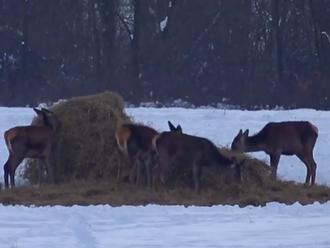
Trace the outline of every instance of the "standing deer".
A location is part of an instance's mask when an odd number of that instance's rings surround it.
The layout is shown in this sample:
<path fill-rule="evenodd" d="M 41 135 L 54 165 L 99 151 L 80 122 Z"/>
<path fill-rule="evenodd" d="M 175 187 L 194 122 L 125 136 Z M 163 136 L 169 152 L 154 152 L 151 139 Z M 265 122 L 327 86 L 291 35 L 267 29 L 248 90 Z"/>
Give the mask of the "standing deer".
<path fill-rule="evenodd" d="M 165 184 L 165 179 L 166 175 L 170 169 L 179 166 L 186 166 L 192 170 L 194 186 L 195 191 L 199 193 L 202 169 L 207 166 L 211 166 L 230 167 L 235 166 L 237 178 L 240 178 L 240 170 L 239 166 L 236 166 L 232 160 L 222 155 L 214 144 L 209 140 L 205 138 L 174 132 L 164 132 L 154 137 L 153 146 L 158 155 L 160 176 L 162 183 Z"/>
<path fill-rule="evenodd" d="M 56 129 L 59 122 L 53 112 L 43 108 L 40 110 L 33 108 L 33 109 L 42 119 L 44 123 L 40 126 L 36 126 L 32 125 L 28 126 L 20 126 L 14 127 L 5 131 L 4 136 L 5 142 L 9 152 L 9 156 L 8 159 L 4 165 L 4 175 L 5 187 L 9 189 L 9 175 L 10 177 L 10 183 L 12 188 L 15 188 L 15 171 L 24 158 L 31 158 L 40 159 L 46 166 L 47 171 L 51 181 L 54 182 L 53 168 L 51 166 L 49 160 Z M 39 166 L 39 184 L 41 179 L 42 170 L 41 163 Z"/>
<path fill-rule="evenodd" d="M 115 133 L 115 137 L 117 145 L 119 149 L 123 154 L 125 158 L 131 166 L 131 172 L 130 179 L 132 183 L 136 174 L 136 184 L 139 184 L 141 170 L 144 169 L 146 174 L 147 183 L 149 187 L 151 184 L 150 166 L 153 161 L 152 146 L 152 138 L 159 133 L 157 131 L 149 127 L 143 125 L 131 124 L 124 124 L 116 129 Z M 117 180 L 119 179 L 120 169 L 119 167 L 117 178 Z"/>
<path fill-rule="evenodd" d="M 316 164 L 313 157 L 313 149 L 318 136 L 318 128 L 309 122 L 303 122 L 292 121 L 288 122 L 282 122 L 276 123 L 272 122 L 263 127 L 261 131 L 253 136 L 249 136 L 249 130 L 247 130 L 243 133 L 241 129 L 238 134 L 234 139 L 230 149 L 242 152 L 265 151 L 270 157 L 271 173 L 273 178 L 276 179 L 277 169 L 281 154 L 286 155 L 295 155 L 307 166 L 307 173 L 305 183 L 309 185 L 310 181 L 312 186 L 315 182 L 316 172 Z"/>

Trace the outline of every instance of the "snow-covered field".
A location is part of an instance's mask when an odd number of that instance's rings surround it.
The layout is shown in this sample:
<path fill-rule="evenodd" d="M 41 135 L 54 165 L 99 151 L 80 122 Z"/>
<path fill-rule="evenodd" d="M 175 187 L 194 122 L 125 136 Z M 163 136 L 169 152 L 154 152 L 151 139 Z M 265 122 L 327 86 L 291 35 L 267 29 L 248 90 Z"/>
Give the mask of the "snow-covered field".
<path fill-rule="evenodd" d="M 120 207 L 114 208 L 109 206 L 67 207 L 42 207 L 0 206 L 0 248 L 5 247 L 86 247 L 90 248 L 99 247 L 330 247 L 330 202 L 322 205 L 317 203 L 307 206 L 296 204 L 289 206 L 276 203 L 271 203 L 264 207 L 247 207 L 242 209 L 236 206 L 194 207 L 170 206 Z M 169 108 L 165 109 L 141 108 L 131 108 L 126 111 L 137 121 L 151 125 L 160 131 L 167 130 L 167 120 L 181 124 L 185 133 L 207 137 L 219 145 L 228 147 L 240 128 L 249 128 L 251 133 L 258 132 L 268 121 L 301 120 L 309 120 L 319 128 L 319 137 L 314 151 L 315 159 L 318 165 L 317 172 L 317 183 L 330 185 L 330 174 L 328 141 L 330 141 L 330 112 L 303 109 L 287 111 L 255 111 Z M 23 108 L 0 108 L 0 133 L 12 126 L 29 124 L 34 114 L 31 109 Z M 296 157 L 283 157 L 280 162 L 278 174 L 281 178 L 303 182 L 306 174 L 306 168 Z M 7 151 L 1 134 L 0 143 L 0 164 L 4 163 L 7 158 Z M 268 161 L 268 157 L 262 153 L 255 153 L 254 156 Z M 3 173 L 1 168 L 0 177 L 2 182 Z"/>

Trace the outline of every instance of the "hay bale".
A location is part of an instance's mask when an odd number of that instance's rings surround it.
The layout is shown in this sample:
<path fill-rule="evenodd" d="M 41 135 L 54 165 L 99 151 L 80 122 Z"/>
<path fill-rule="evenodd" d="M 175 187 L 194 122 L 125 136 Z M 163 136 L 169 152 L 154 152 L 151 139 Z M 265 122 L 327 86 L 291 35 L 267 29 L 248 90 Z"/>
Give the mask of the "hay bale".
<path fill-rule="evenodd" d="M 271 178 L 270 169 L 268 165 L 262 161 L 251 157 L 243 153 L 235 152 L 225 148 L 219 148 L 219 152 L 223 155 L 227 157 L 235 160 L 241 167 L 241 180 L 240 184 L 246 187 L 251 187 L 266 188 L 273 184 L 273 180 Z M 207 189 L 205 188 L 213 189 L 222 190 L 224 186 L 237 182 L 235 178 L 235 171 L 227 167 L 215 167 L 207 166 L 203 168 L 202 180 L 202 188 Z M 168 177 L 167 184 L 172 188 L 178 188 L 193 187 L 192 172 L 191 168 L 182 166 L 177 168 L 172 168 Z"/>
<path fill-rule="evenodd" d="M 262 161 L 255 158 L 250 157 L 250 156 L 243 153 L 235 152 L 231 150 L 224 148 L 219 149 L 219 150 L 222 154 L 226 156 L 234 159 L 237 163 L 241 165 L 241 180 L 242 184 L 255 184 L 259 186 L 264 186 L 272 184 L 271 174 L 270 172 L 270 168 L 267 164 Z"/>
<path fill-rule="evenodd" d="M 105 92 L 100 94 L 73 98 L 54 105 L 49 108 L 58 116 L 60 123 L 57 133 L 57 137 L 52 156 L 52 163 L 55 168 L 55 176 L 57 181 L 61 182 L 76 179 L 105 179 L 110 180 L 115 177 L 120 159 L 114 138 L 114 132 L 117 126 L 130 120 L 124 112 L 124 106 L 122 98 L 117 94 L 110 92 Z M 32 182 L 37 178 L 37 168 L 34 164 L 34 162 L 28 161 L 24 176 Z M 32 123 L 36 125 L 42 120 L 35 118 Z"/>

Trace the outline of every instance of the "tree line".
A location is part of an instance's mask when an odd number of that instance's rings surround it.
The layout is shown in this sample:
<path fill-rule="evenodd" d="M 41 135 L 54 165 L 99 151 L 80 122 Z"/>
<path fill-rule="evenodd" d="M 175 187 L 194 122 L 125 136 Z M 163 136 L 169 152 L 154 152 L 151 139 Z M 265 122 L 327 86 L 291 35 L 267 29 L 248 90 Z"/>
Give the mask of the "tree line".
<path fill-rule="evenodd" d="M 227 103 L 240 105 L 250 108 L 256 106 L 312 107 L 326 109 L 330 107 L 330 0 L 211 0 L 59 0 L 55 1 L 33 0 L 0 0 L 0 105 L 21 105 L 32 104 L 107 90 L 118 91 L 128 102 L 154 101 L 169 102 L 179 98 L 197 104 Z"/>

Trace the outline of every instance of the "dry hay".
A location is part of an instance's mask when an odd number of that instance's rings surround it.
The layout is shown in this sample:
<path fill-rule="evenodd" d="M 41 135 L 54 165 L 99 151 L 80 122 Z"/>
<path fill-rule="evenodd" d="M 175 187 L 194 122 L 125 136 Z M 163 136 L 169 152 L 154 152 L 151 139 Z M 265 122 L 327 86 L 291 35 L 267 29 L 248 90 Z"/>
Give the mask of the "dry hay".
<path fill-rule="evenodd" d="M 223 155 L 234 160 L 236 164 L 241 167 L 241 173 L 240 184 L 257 186 L 262 188 L 272 183 L 269 166 L 263 162 L 257 159 L 249 157 L 250 156 L 240 153 L 234 152 L 228 149 L 224 148 L 219 148 L 219 152 Z M 203 188 L 220 189 L 230 184 L 237 184 L 237 180 L 235 178 L 235 170 L 227 167 L 204 167 L 203 170 L 201 182 Z M 187 187 L 193 187 L 192 175 L 192 171 L 190 167 L 181 166 L 177 168 L 170 171 L 170 175 L 168 178 L 168 183 L 170 186 L 170 188 Z"/>
<path fill-rule="evenodd" d="M 84 179 L 103 179 L 112 180 L 117 170 L 120 157 L 116 148 L 114 137 L 114 131 L 117 126 L 125 122 L 131 122 L 124 112 L 124 107 L 122 98 L 117 94 L 110 92 L 105 92 L 100 94 L 73 98 L 54 105 L 49 108 L 58 116 L 60 123 L 57 133 L 57 138 L 51 160 L 55 170 L 55 175 L 57 182 Z M 33 161 L 29 160 L 25 172 L 24 176 L 34 183 L 38 177 L 37 167 Z M 36 117 L 33 121 L 34 125 L 41 121 Z"/>

